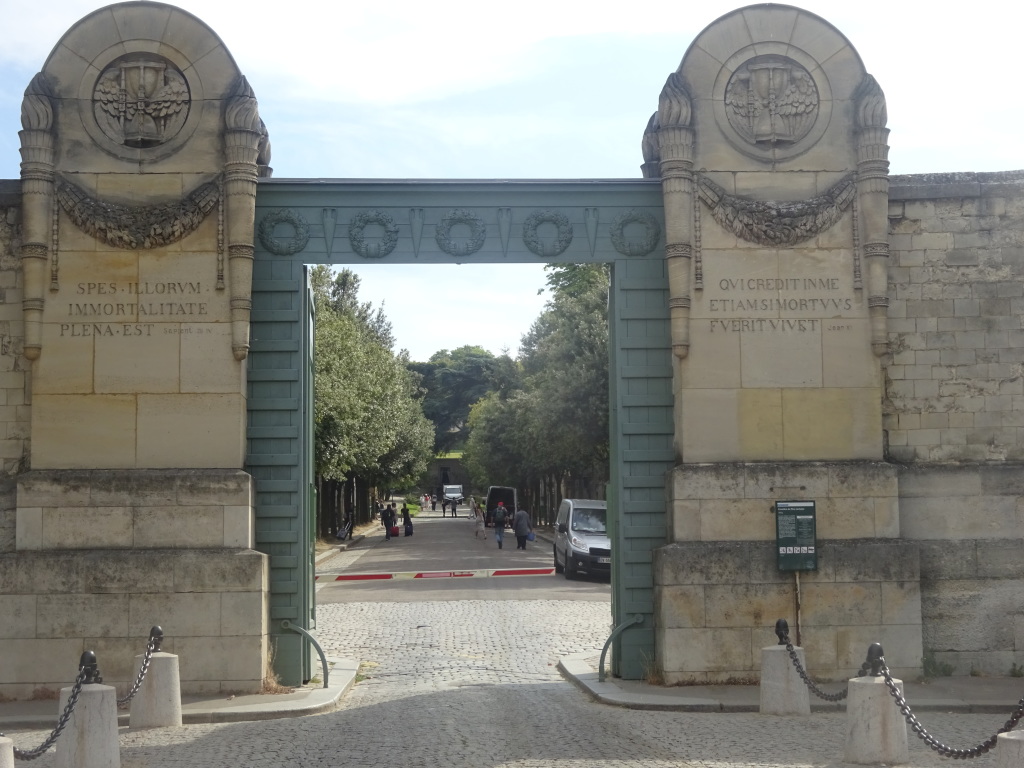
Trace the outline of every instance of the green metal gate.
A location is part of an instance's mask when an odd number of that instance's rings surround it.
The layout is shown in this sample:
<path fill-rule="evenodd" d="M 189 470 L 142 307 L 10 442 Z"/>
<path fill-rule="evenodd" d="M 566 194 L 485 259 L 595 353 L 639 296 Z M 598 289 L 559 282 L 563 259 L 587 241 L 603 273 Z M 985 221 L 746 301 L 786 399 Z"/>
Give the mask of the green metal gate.
<path fill-rule="evenodd" d="M 639 613 L 646 621 L 621 635 L 612 658 L 617 673 L 628 679 L 640 679 L 654 649 L 652 551 L 666 542 L 665 473 L 674 466 L 672 373 L 663 238 L 662 190 L 659 180 L 571 181 L 350 181 L 261 179 L 257 193 L 257 229 L 249 369 L 248 471 L 256 478 L 257 548 L 271 556 L 271 631 L 276 647 L 275 667 L 283 683 L 309 679 L 310 661 L 301 637 L 281 630 L 283 619 L 307 629 L 314 625 L 311 381 L 312 319 L 305 264 L 418 263 L 613 263 L 610 306 L 611 440 L 610 523 L 613 540 L 613 623 L 617 625 Z"/>

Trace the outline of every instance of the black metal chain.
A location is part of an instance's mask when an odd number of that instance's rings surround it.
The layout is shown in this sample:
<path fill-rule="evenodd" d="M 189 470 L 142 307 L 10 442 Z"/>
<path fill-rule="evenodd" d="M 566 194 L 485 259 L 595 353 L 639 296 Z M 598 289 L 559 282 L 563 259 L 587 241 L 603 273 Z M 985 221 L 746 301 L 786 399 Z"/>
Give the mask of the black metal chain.
<path fill-rule="evenodd" d="M 70 719 L 78 699 L 83 684 L 91 674 L 90 670 L 82 667 L 71 689 L 66 706 L 61 714 L 55 727 L 48 738 L 38 747 L 28 750 L 22 750 L 15 747 L 13 751 L 16 759 L 28 761 L 38 758 L 50 748 L 57 740 Z M 0 737 L 4 737 L 4 733 L 0 733 Z"/>
<path fill-rule="evenodd" d="M 812 693 L 822 699 L 831 702 L 838 702 L 847 698 L 849 690 L 848 686 L 843 690 L 833 694 L 822 691 L 808 675 L 801 664 L 793 646 L 789 641 L 787 635 L 785 645 L 794 666 L 799 675 L 805 684 Z M 864 676 L 870 668 L 866 661 L 861 667 L 856 677 Z"/>
<path fill-rule="evenodd" d="M 821 690 L 806 672 L 797 655 L 788 635 L 788 622 L 784 619 L 778 619 L 775 631 L 779 639 L 780 645 L 784 645 L 790 657 L 794 667 L 809 690 L 818 697 L 829 702 L 840 702 L 848 697 L 848 687 L 838 693 L 830 694 Z M 858 676 L 864 676 L 870 668 L 870 664 L 866 661 L 861 668 Z"/>
<path fill-rule="evenodd" d="M 890 694 L 894 699 L 911 730 L 932 749 L 942 756 L 957 759 L 967 759 L 979 757 L 997 746 L 999 734 L 1011 731 L 1024 716 L 1024 696 L 1020 700 L 1017 706 L 1004 726 L 992 736 L 976 746 L 968 749 L 955 749 L 942 743 L 928 732 L 912 712 L 904 697 L 896 685 L 883 658 L 881 660 L 881 673 Z"/>
<path fill-rule="evenodd" d="M 158 638 L 152 630 L 150 636 L 139 673 L 132 687 L 124 698 L 117 699 L 117 706 L 123 709 L 127 708 L 127 705 L 138 692 L 149 668 L 154 650 L 158 649 L 162 640 L 162 632 Z"/>

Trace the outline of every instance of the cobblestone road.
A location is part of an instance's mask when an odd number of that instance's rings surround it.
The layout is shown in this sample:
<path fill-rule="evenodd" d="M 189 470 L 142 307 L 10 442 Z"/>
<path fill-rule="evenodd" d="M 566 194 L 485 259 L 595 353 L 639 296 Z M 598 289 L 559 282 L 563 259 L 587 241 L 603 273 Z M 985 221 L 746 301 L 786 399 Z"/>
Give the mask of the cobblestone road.
<path fill-rule="evenodd" d="M 765 717 L 755 714 L 691 714 L 627 710 L 596 704 L 558 675 L 557 658 L 571 652 L 599 651 L 608 630 L 608 606 L 600 602 L 467 600 L 451 602 L 333 604 L 319 607 L 319 634 L 329 654 L 362 660 L 365 678 L 348 693 L 336 712 L 308 718 L 122 732 L 122 764 L 125 768 L 249 766 L 255 768 L 305 765 L 356 768 L 395 765 L 404 768 L 594 768 L 691 766 L 709 768 L 842 767 L 845 715 L 816 714 L 809 718 Z M 948 715 L 928 712 L 923 715 L 924 724 L 954 746 L 972 746 L 998 729 L 1006 718 L 992 715 Z M 929 752 L 913 740 L 910 767 L 932 768 L 953 763 Z M 11 733 L 18 746 L 31 747 L 43 741 L 45 731 Z M 970 761 L 977 768 L 995 767 L 994 755 Z M 52 752 L 32 764 L 43 768 L 54 765 Z"/>

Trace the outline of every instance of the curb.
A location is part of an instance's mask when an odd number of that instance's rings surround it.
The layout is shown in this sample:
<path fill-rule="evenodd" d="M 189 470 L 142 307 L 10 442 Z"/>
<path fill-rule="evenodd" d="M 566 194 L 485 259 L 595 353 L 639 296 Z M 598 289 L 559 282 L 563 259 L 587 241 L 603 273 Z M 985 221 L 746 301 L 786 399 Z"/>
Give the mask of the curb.
<path fill-rule="evenodd" d="M 314 560 L 314 564 L 318 564 L 328 558 L 345 551 L 360 543 L 365 538 L 365 534 L 354 534 L 353 537 L 340 544 L 333 545 L 328 549 L 316 555 Z"/>
<path fill-rule="evenodd" d="M 324 713 L 335 709 L 341 697 L 353 687 L 359 662 L 328 656 L 330 667 L 329 684 L 327 688 L 300 687 L 291 693 L 279 694 L 256 694 L 209 698 L 186 697 L 182 704 L 182 724 L 211 724 L 291 718 Z M 0 716 L 0 731 L 53 729 L 57 720 L 57 712 L 35 714 Z M 118 710 L 117 727 L 130 727 L 130 712 Z"/>

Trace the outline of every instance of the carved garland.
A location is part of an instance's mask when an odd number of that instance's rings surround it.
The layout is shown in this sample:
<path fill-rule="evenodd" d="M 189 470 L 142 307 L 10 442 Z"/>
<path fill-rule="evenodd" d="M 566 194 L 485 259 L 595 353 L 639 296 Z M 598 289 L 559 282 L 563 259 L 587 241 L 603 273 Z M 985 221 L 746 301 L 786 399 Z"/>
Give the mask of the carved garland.
<path fill-rule="evenodd" d="M 277 209 L 266 214 L 262 219 L 258 228 L 258 238 L 268 252 L 281 256 L 288 256 L 299 252 L 305 248 L 309 238 L 309 226 L 305 219 L 297 212 L 286 209 Z M 293 235 L 291 239 L 286 241 L 275 238 L 273 233 L 278 224 L 289 224 L 293 230 Z"/>
<path fill-rule="evenodd" d="M 220 199 L 219 179 L 202 185 L 180 201 L 148 206 L 129 206 L 100 200 L 66 179 L 59 176 L 56 185 L 56 195 L 60 205 L 79 229 L 112 247 L 127 249 L 149 249 L 165 246 L 178 241 L 195 231 Z"/>
<path fill-rule="evenodd" d="M 721 226 L 744 240 L 770 246 L 791 246 L 810 239 L 833 226 L 856 198 L 856 174 L 849 173 L 822 195 L 808 200 L 786 201 L 757 201 L 727 194 L 723 189 L 703 176 L 698 176 L 698 193 L 701 200 L 711 211 L 712 215 Z"/>
<path fill-rule="evenodd" d="M 435 240 L 442 251 L 453 256 L 468 256 L 481 248 L 486 238 L 486 227 L 482 220 L 465 209 L 453 209 L 446 214 L 436 228 Z M 468 241 L 457 243 L 451 239 L 451 228 L 458 224 L 464 224 L 470 228 L 470 235 Z"/>
<path fill-rule="evenodd" d="M 609 232 L 612 243 L 616 250 L 623 255 L 635 257 L 645 256 L 653 251 L 660 239 L 661 229 L 656 219 L 649 213 L 632 209 L 618 217 L 611 227 Z M 645 237 L 638 241 L 627 241 L 624 233 L 625 227 L 632 223 L 642 224 L 646 229 Z"/>
<path fill-rule="evenodd" d="M 523 242 L 530 251 L 539 257 L 553 257 L 562 254 L 572 242 L 573 236 L 573 228 L 567 217 L 560 212 L 549 210 L 532 212 L 523 223 Z M 541 223 L 551 223 L 557 227 L 557 233 L 553 243 L 542 241 L 538 233 L 538 229 Z"/>
<path fill-rule="evenodd" d="M 378 210 L 362 211 L 351 218 L 349 226 L 348 235 L 350 244 L 354 252 L 365 258 L 382 258 L 390 254 L 397 245 L 399 230 L 392 217 L 383 211 Z M 367 243 L 364 237 L 364 230 L 368 224 L 377 224 L 385 230 L 381 242 Z"/>

